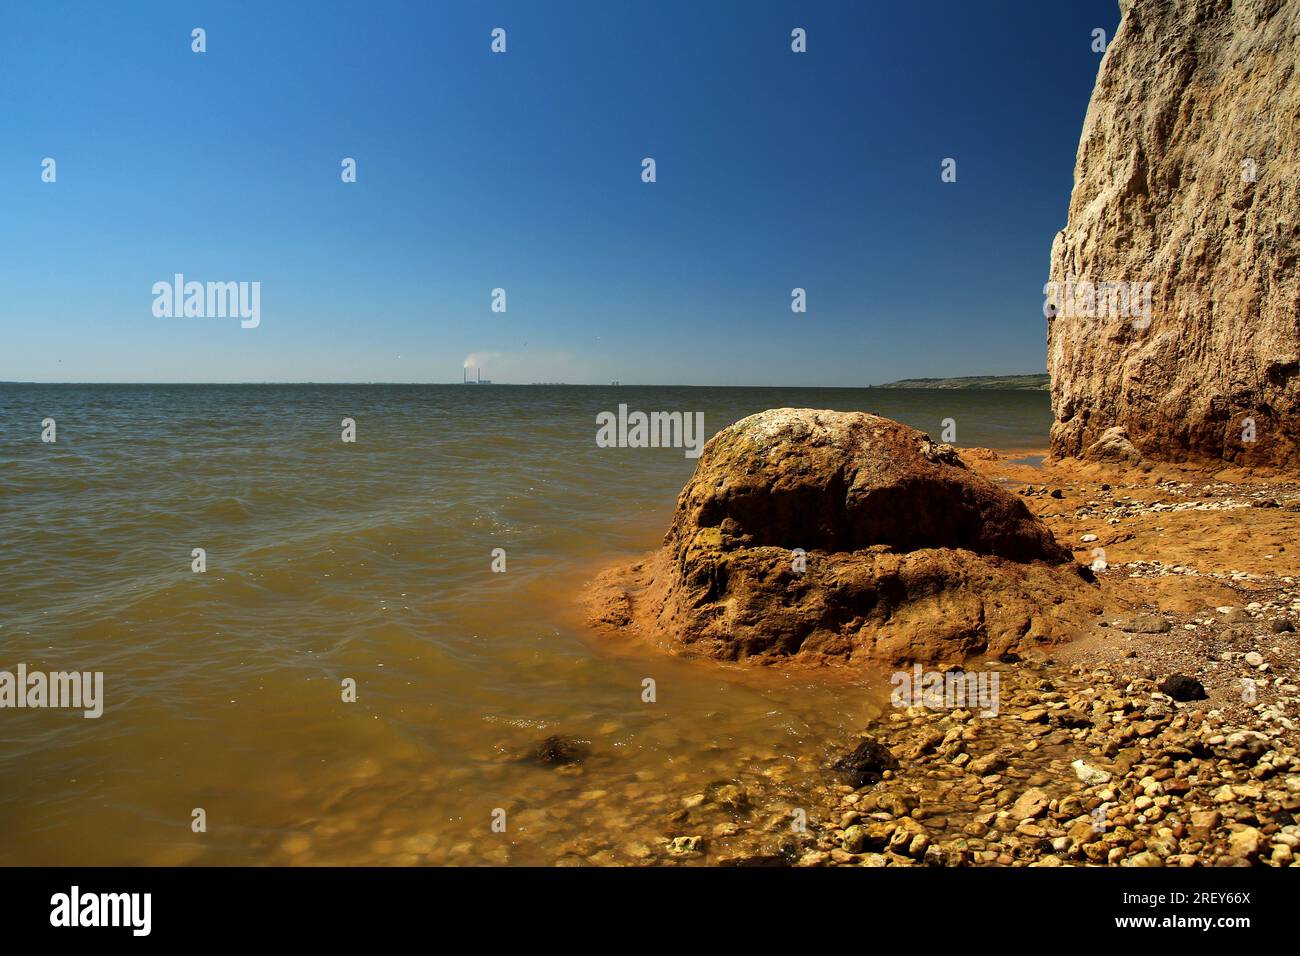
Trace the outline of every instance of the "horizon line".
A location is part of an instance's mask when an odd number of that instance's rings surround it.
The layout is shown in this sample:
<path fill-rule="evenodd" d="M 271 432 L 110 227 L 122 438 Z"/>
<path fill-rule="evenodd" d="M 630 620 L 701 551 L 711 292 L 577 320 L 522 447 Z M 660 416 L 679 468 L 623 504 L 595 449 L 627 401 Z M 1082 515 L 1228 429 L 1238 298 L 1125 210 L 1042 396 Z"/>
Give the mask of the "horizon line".
<path fill-rule="evenodd" d="M 106 380 L 60 381 L 0 380 L 0 385 L 83 386 L 180 386 L 184 387 L 295 386 L 380 386 L 486 388 L 499 386 L 506 387 L 555 387 L 626 388 L 648 387 L 665 388 L 788 388 L 811 389 L 864 389 L 894 387 L 904 389 L 909 386 L 894 386 L 893 382 L 856 385 L 803 384 L 673 384 L 634 382 L 585 383 L 581 382 L 503 382 L 494 380 L 486 382 L 444 382 L 375 380 L 371 381 L 308 380 L 180 381 L 126 381 Z M 1043 372 L 1019 375 L 925 376 L 938 382 L 970 378 L 1015 378 L 1047 374 Z M 1015 388 L 1010 390 L 1035 391 L 1040 389 Z M 913 386 L 919 391 L 924 386 Z M 905 378 L 897 381 L 914 380 Z"/>

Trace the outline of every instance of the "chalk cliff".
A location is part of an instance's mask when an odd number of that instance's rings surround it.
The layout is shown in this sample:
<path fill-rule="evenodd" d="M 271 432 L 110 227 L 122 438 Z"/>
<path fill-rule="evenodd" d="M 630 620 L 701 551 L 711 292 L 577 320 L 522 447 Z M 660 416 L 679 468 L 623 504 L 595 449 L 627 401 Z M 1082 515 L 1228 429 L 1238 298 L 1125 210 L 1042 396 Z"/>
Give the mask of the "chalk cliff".
<path fill-rule="evenodd" d="M 1300 7 L 1298 0 L 1127 0 L 1119 28 L 1104 55 L 1080 139 L 1067 225 L 1051 246 L 1048 357 L 1054 413 L 1052 448 L 1057 455 L 1112 457 L 1128 442 L 1139 456 L 1170 460 L 1220 459 L 1239 464 L 1294 465 L 1300 462 Z"/>

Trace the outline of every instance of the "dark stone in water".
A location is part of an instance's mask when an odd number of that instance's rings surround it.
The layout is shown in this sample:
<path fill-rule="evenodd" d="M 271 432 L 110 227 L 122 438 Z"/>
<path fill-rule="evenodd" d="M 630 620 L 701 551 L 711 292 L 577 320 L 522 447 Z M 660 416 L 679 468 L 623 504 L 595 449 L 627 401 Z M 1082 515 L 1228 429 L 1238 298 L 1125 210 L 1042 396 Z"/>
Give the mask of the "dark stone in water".
<path fill-rule="evenodd" d="M 1159 686 L 1160 690 L 1176 701 L 1187 701 L 1208 699 L 1208 696 L 1202 684 L 1196 679 L 1182 675 L 1174 674 L 1166 678 Z"/>
<path fill-rule="evenodd" d="M 1010 651 L 1008 651 L 1001 654 L 998 658 L 998 662 L 1005 664 L 1013 664 L 1021 662 L 1022 659 L 1020 655 Z"/>
<path fill-rule="evenodd" d="M 737 816 L 742 816 L 748 813 L 752 808 L 749 796 L 743 788 L 728 780 L 722 780 L 711 783 L 705 788 L 704 792 L 708 800 L 725 810 Z"/>
<path fill-rule="evenodd" d="M 534 754 L 535 760 L 546 765 L 560 765 L 580 763 L 592 752 L 588 742 L 556 735 L 552 735 L 537 745 Z"/>
<path fill-rule="evenodd" d="M 1271 621 L 1270 626 L 1271 631 L 1275 633 L 1285 633 L 1294 632 L 1295 628 L 1293 624 L 1290 620 L 1283 618 L 1279 618 Z"/>
<path fill-rule="evenodd" d="M 865 738 L 852 753 L 841 758 L 832 765 L 832 769 L 842 775 L 848 784 L 856 788 L 873 785 L 881 780 L 884 772 L 898 770 L 899 763 L 888 748 L 871 738 Z"/>

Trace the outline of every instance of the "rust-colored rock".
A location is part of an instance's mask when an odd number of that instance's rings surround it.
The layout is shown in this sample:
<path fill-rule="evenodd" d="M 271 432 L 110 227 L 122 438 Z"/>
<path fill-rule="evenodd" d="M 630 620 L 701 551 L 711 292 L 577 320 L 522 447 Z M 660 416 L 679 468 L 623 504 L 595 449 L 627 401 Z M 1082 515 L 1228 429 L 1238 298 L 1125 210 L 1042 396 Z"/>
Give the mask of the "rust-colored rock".
<path fill-rule="evenodd" d="M 1020 499 L 967 468 L 954 450 L 907 426 L 871 414 L 779 408 L 748 417 L 717 434 L 705 446 L 694 475 L 679 497 L 676 513 L 661 550 L 646 561 L 601 575 L 594 590 L 594 621 L 605 627 L 642 634 L 676 651 L 730 660 L 949 661 L 1067 639 L 1095 598 L 1082 570 Z"/>
<path fill-rule="evenodd" d="M 1055 416 L 1051 446 L 1056 455 L 1090 457 L 1098 451 L 1113 459 L 1224 460 L 1243 465 L 1294 466 L 1300 459 L 1300 107 L 1300 3 L 1290 0 L 1127 0 L 1119 28 L 1103 57 L 1080 140 L 1067 224 L 1052 246 L 1050 272 L 1057 314 L 1048 318 L 1048 359 Z M 1121 295 L 1150 283 L 1150 308 L 1135 293 L 1124 310 Z M 1125 428 L 1133 454 L 1107 434 L 1116 425 Z M 1096 283 L 1124 284 L 1098 296 Z M 1074 293 L 1070 306 L 1060 293 L 1069 283 Z"/>

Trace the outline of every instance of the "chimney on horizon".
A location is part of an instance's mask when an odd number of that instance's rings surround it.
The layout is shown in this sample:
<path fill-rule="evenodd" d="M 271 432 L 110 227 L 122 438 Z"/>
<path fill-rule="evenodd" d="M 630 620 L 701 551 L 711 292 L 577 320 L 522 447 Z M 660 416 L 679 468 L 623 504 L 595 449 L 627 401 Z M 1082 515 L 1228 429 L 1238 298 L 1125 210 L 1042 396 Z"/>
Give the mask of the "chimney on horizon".
<path fill-rule="evenodd" d="M 477 370 L 477 384 L 481 384 L 481 366 Z"/>

